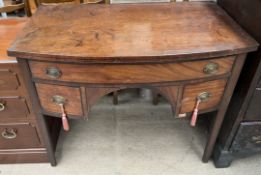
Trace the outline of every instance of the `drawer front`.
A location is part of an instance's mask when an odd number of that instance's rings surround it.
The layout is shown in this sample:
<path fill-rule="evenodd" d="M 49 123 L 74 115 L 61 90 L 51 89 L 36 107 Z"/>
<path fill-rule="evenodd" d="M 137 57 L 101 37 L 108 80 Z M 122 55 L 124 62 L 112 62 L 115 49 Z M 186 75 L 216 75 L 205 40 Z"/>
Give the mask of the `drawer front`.
<path fill-rule="evenodd" d="M 260 108 L 261 100 L 261 86 L 260 88 L 256 88 L 256 89 L 248 106 L 245 116 L 244 120 L 261 120 L 261 106 Z"/>
<path fill-rule="evenodd" d="M 21 123 L 23 124 L 4 124 L 6 125 L 0 124 L 0 133 L 1 131 L 0 140 L 0 149 L 18 149 L 29 148 L 33 148 L 41 146 L 40 143 L 39 138 L 37 134 L 36 128 L 30 124 L 26 123 Z"/>
<path fill-rule="evenodd" d="M 261 122 L 245 122 L 241 123 L 238 130 L 234 140 L 233 141 L 232 145 L 231 150 L 238 152 L 244 152 L 257 151 L 261 151 Z"/>
<path fill-rule="evenodd" d="M 26 118 L 29 113 L 29 111 L 25 98 L 19 97 L 0 97 L 0 117 L 2 121 L 2 119 L 17 118 Z"/>
<path fill-rule="evenodd" d="M 0 91 L 12 90 L 16 90 L 19 86 L 19 84 L 18 77 L 16 73 L 9 69 L 5 69 L 0 67 Z"/>
<path fill-rule="evenodd" d="M 30 67 L 34 78 L 38 78 L 42 79 L 63 81 L 68 82 L 88 83 L 105 84 L 110 84 L 114 83 L 118 84 L 139 83 L 146 83 L 169 82 L 174 81 L 196 79 L 226 74 L 230 72 L 234 61 L 234 57 L 227 57 L 225 58 L 215 59 L 200 61 L 182 62 L 178 63 L 160 64 L 148 64 L 144 65 L 140 64 L 126 65 L 116 65 L 118 64 L 110 65 L 96 65 L 86 65 L 70 64 L 48 63 L 44 62 L 30 61 Z"/>
<path fill-rule="evenodd" d="M 261 76 L 258 84 L 257 87 L 259 89 L 261 89 Z"/>
<path fill-rule="evenodd" d="M 42 107 L 45 111 L 55 113 L 61 113 L 61 108 L 59 104 L 55 103 L 55 99 L 54 98 L 58 97 L 62 97 L 65 103 L 64 106 L 65 110 L 68 115 L 72 115 L 81 116 L 83 115 L 80 89 L 78 88 L 69 87 L 65 86 L 52 85 L 46 84 L 36 83 L 36 87 L 39 99 Z"/>
<path fill-rule="evenodd" d="M 218 106 L 221 99 L 222 99 L 227 80 L 225 79 L 220 79 L 222 80 L 217 80 L 196 84 L 191 85 L 187 85 L 184 89 L 183 96 L 181 104 L 181 108 L 180 113 L 192 112 L 193 111 L 197 101 L 197 97 L 201 94 L 205 93 L 209 95 L 207 99 L 203 101 L 199 104 L 199 110 L 205 110 L 217 107 Z"/>

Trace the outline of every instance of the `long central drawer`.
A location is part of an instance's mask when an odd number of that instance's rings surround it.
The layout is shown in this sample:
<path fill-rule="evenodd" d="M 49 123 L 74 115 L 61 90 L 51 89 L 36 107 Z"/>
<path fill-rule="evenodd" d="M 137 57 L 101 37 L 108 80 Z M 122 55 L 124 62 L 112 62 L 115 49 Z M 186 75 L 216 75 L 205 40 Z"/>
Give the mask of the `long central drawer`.
<path fill-rule="evenodd" d="M 141 83 L 152 83 L 165 82 L 180 81 L 204 78 L 227 74 L 229 73 L 233 65 L 234 60 L 234 56 L 205 60 L 198 61 L 194 61 L 174 63 L 158 64 L 150 64 L 142 65 L 144 64 L 120 65 L 115 64 L 97 65 L 93 64 L 84 65 L 74 64 L 54 63 L 44 62 L 30 61 L 30 67 L 33 77 L 41 79 L 62 81 L 67 82 L 71 82 L 97 84 L 118 84 Z"/>

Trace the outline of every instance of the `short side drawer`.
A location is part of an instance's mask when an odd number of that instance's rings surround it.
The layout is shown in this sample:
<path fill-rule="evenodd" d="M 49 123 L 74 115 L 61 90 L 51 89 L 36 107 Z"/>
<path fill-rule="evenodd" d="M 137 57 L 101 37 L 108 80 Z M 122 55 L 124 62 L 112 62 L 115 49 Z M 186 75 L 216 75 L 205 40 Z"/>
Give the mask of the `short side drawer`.
<path fill-rule="evenodd" d="M 79 116 L 83 116 L 83 113 L 81 99 L 81 93 L 79 88 L 69 87 L 66 86 L 54 85 L 37 83 L 35 83 L 39 99 L 42 107 L 45 111 L 53 113 L 61 113 L 61 106 L 55 102 L 54 98 L 58 96 L 63 98 L 65 102 L 64 106 L 65 110 L 68 115 Z"/>
<path fill-rule="evenodd" d="M 3 119 L 7 120 L 11 118 L 23 118 L 27 117 L 29 113 L 29 109 L 26 102 L 25 98 L 21 97 L 14 96 L 16 97 L 0 97 L 0 116 L 1 120 Z"/>
<path fill-rule="evenodd" d="M 0 124 L 0 134 L 1 132 L 0 139 L 0 149 L 16 149 L 31 148 L 35 148 L 41 146 L 40 143 L 40 142 L 36 129 L 34 126 L 28 123 L 16 123 L 14 124 Z"/>
<path fill-rule="evenodd" d="M 261 122 L 242 122 L 240 125 L 234 140 L 231 147 L 231 150 L 235 152 L 240 152 L 259 151 L 260 153 L 261 149 Z"/>
<path fill-rule="evenodd" d="M 181 108 L 180 113 L 192 112 L 193 111 L 197 101 L 197 97 L 201 94 L 204 93 L 208 93 L 209 95 L 208 99 L 204 101 L 202 101 L 199 105 L 199 110 L 205 110 L 217 107 L 223 96 L 223 93 L 226 86 L 227 80 L 225 79 L 221 79 L 219 80 L 209 81 L 207 82 L 189 85 L 187 85 L 184 89 L 183 96 L 181 104 Z"/>

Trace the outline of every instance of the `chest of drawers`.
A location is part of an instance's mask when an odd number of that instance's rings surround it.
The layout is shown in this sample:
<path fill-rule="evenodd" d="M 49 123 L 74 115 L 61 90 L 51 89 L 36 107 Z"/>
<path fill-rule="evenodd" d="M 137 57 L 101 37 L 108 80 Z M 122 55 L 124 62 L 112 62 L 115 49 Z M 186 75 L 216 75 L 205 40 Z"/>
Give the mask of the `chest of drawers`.
<path fill-rule="evenodd" d="M 47 153 L 42 141 L 39 129 L 35 119 L 34 115 L 31 110 L 31 104 L 27 94 L 17 63 L 0 63 L 0 78 L 1 82 L 0 89 L 0 133 L 1 131 L 0 140 L 0 163 L 13 163 L 36 162 L 48 162 Z"/>
<path fill-rule="evenodd" d="M 224 123 L 220 132 L 213 156 L 216 167 L 228 167 L 234 158 L 240 158 L 256 154 L 261 152 L 261 110 L 260 106 L 261 98 L 261 49 L 259 48 L 256 52 L 249 54 L 243 68 L 238 82 L 235 89 L 225 117 Z M 228 0 L 219 0 L 219 4 L 255 38 L 260 44 L 261 40 L 261 24 L 257 22 L 261 17 L 261 10 L 260 12 L 261 3 L 259 0 L 255 0 L 250 3 L 245 0 L 232 1 Z"/>
<path fill-rule="evenodd" d="M 48 162 L 47 150 L 46 149 L 43 140 L 43 136 L 32 109 L 32 104 L 23 80 L 19 66 L 15 58 L 8 57 L 6 54 L 6 50 L 8 46 L 22 28 L 26 22 L 26 19 L 4 19 L 0 21 L 1 24 L 0 29 L 1 46 L 0 55 L 0 163 L 25 163 Z M 53 118 L 48 118 L 47 126 L 50 133 L 54 133 L 53 141 L 57 139 L 57 133 L 59 130 L 59 122 Z"/>
<path fill-rule="evenodd" d="M 217 110 L 217 115 L 213 119 L 213 123 L 202 161 L 207 162 L 210 157 L 229 101 L 239 74 L 243 65 L 247 53 L 257 48 L 257 43 L 246 33 L 220 8 L 214 3 L 183 3 L 171 4 L 157 3 L 155 4 L 105 5 L 73 5 L 49 6 L 41 7 L 24 29 L 22 33 L 8 50 L 9 55 L 17 57 L 19 64 L 23 71 L 23 75 L 28 89 L 30 89 L 32 102 L 40 123 L 48 115 L 59 117 L 63 116 L 64 126 L 68 130 L 67 118 L 87 118 L 92 105 L 102 96 L 116 90 L 128 88 L 144 87 L 153 89 L 163 95 L 170 102 L 175 117 L 190 117 L 193 113 L 192 126 L 196 121 L 197 113 L 204 113 Z M 52 143 L 46 131 L 45 142 L 48 148 L 49 158 L 52 165 L 56 165 Z M 195 19 L 199 19 L 196 24 L 190 20 Z M 70 10 L 70 15 L 64 12 Z M 193 13 L 184 13 L 189 11 Z"/>

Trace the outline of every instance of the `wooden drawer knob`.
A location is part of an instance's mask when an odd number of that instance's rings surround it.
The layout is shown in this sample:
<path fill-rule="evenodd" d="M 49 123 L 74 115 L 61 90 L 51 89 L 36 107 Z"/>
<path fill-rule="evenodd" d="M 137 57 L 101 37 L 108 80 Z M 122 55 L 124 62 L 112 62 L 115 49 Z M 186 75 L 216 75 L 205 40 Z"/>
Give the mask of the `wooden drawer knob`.
<path fill-rule="evenodd" d="M 3 111 L 5 108 L 5 104 L 2 102 L 0 102 L 0 111 Z"/>
<path fill-rule="evenodd" d="M 3 138 L 8 139 L 15 139 L 17 136 L 16 130 L 12 128 L 11 129 L 5 128 L 3 132 L 1 134 Z"/>
<path fill-rule="evenodd" d="M 203 72 L 206 74 L 213 74 L 217 73 L 217 72 L 219 68 L 219 64 L 215 63 L 209 63 L 205 65 L 203 69 Z"/>
<path fill-rule="evenodd" d="M 62 74 L 59 68 L 55 67 L 47 67 L 45 70 L 45 74 L 51 78 L 54 78 L 55 79 L 59 78 Z"/>

